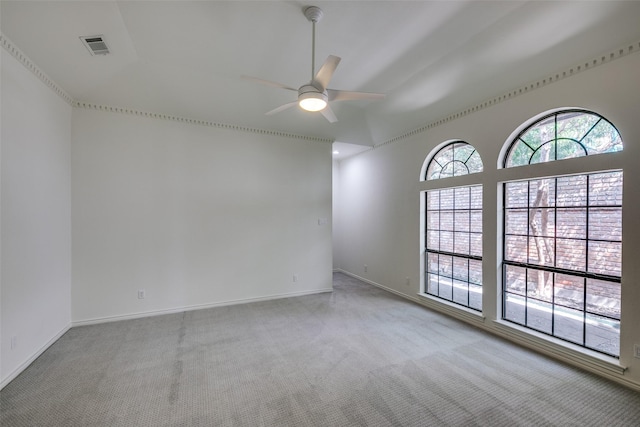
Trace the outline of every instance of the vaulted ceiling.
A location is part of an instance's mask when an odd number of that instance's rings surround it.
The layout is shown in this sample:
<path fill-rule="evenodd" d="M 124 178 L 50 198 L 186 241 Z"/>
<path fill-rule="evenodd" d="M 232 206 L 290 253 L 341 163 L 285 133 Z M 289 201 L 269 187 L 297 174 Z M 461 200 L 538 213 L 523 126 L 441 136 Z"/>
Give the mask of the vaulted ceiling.
<path fill-rule="evenodd" d="M 1 31 L 76 101 L 318 137 L 363 145 L 375 145 L 501 94 L 640 39 L 640 1 L 282 1 L 1 1 L 0 6 Z M 329 87 L 337 89 L 386 93 L 384 101 L 345 101 L 331 104 L 339 122 L 329 124 L 321 115 L 292 108 L 270 117 L 263 113 L 295 99 L 297 93 L 241 79 L 246 74 L 297 88 L 309 80 L 311 72 L 311 24 L 302 13 L 309 4 L 323 9 L 325 17 L 317 24 L 316 65 L 332 54 L 342 58 Z M 108 56 L 91 56 L 78 37 L 102 34 L 112 51 Z"/>

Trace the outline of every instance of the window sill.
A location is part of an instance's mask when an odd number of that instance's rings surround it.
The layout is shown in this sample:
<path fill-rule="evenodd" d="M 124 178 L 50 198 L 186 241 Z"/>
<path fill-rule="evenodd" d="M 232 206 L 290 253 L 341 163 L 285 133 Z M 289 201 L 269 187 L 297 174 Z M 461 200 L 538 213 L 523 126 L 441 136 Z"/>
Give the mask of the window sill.
<path fill-rule="evenodd" d="M 520 344 L 540 352 L 573 364 L 578 364 L 590 370 L 594 370 L 601 373 L 611 375 L 622 376 L 627 368 L 621 365 L 619 359 L 573 345 L 567 342 L 503 320 L 493 320 L 494 330 L 502 336 Z"/>
<path fill-rule="evenodd" d="M 418 293 L 418 300 L 421 304 L 433 309 L 452 316 L 453 317 L 473 323 L 484 323 L 486 317 L 480 312 L 458 304 L 453 303 L 443 299 L 435 297 L 425 293 Z"/>

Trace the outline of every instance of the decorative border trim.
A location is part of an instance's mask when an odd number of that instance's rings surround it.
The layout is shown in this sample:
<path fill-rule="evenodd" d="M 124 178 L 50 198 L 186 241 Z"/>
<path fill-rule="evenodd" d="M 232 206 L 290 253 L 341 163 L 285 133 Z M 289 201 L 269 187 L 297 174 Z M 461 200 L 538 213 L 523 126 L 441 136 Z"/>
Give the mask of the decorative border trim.
<path fill-rule="evenodd" d="M 74 99 L 50 78 L 25 55 L 21 50 L 2 33 L 0 31 L 0 43 L 4 49 L 21 63 L 26 68 L 30 71 L 37 77 L 47 86 L 51 89 L 66 102 L 70 105 L 73 105 Z"/>
<path fill-rule="evenodd" d="M 298 135 L 281 131 L 269 130 L 248 127 L 237 125 L 220 123 L 177 116 L 150 112 L 133 109 L 96 104 L 88 102 L 74 101 L 72 107 L 106 112 L 117 113 L 149 118 L 172 121 L 195 125 L 199 125 L 223 129 L 266 135 L 290 138 L 308 141 L 328 143 L 333 143 L 332 139 L 309 136 Z"/>
<path fill-rule="evenodd" d="M 159 310 L 155 310 L 124 315 L 111 316 L 75 321 L 71 322 L 71 327 L 75 327 L 98 324 L 107 323 L 116 321 L 127 320 L 150 317 L 161 315 L 172 314 L 211 308 L 244 304 L 295 297 L 324 293 L 333 292 L 333 287 L 320 289 L 276 294 L 261 297 L 238 299 L 206 304 L 200 304 Z"/>
<path fill-rule="evenodd" d="M 619 48 L 585 62 L 555 73 L 495 97 L 433 122 L 421 127 L 392 138 L 371 148 L 373 149 L 402 140 L 417 134 L 481 110 L 550 84 L 582 72 L 623 57 L 635 52 L 640 51 L 640 40 Z"/>
<path fill-rule="evenodd" d="M 330 143 L 335 142 L 331 139 L 298 135 L 279 131 L 259 129 L 237 125 L 226 124 L 156 113 L 146 112 L 138 110 L 101 105 L 85 102 L 76 101 L 41 70 L 0 31 L 0 44 L 13 56 L 35 75 L 69 104 L 73 107 L 120 113 L 192 124 L 252 133 L 321 142 Z M 367 152 L 382 146 L 398 142 L 433 128 L 537 89 L 587 70 L 640 51 L 640 40 L 587 61 L 525 85 L 430 123 L 426 125 L 387 140 L 366 150 L 348 157 L 353 157 Z"/>
<path fill-rule="evenodd" d="M 21 373 L 30 365 L 52 345 L 59 339 L 68 331 L 71 329 L 71 324 L 68 324 L 64 327 L 42 346 L 37 350 L 21 364 L 3 379 L 0 383 L 0 391 Z"/>
<path fill-rule="evenodd" d="M 142 111 L 133 109 L 108 106 L 74 100 L 69 94 L 58 85 L 45 73 L 38 67 L 10 40 L 0 31 L 0 45 L 11 55 L 15 58 L 27 69 L 51 89 L 66 102 L 73 107 L 126 114 L 143 117 L 166 120 L 195 125 L 199 125 L 217 128 L 250 133 L 282 137 L 314 142 L 333 143 L 333 139 L 299 135 L 286 132 L 254 128 L 237 125 L 227 124 L 157 113 Z"/>

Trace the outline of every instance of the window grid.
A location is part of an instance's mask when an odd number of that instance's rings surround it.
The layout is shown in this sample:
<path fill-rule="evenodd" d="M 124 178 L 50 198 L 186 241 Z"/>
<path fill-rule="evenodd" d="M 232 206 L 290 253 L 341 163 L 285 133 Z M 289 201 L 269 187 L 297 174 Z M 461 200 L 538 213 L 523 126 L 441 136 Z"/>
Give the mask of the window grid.
<path fill-rule="evenodd" d="M 547 178 L 553 181 L 553 206 L 531 206 L 532 196 L 532 184 L 542 180 L 516 181 L 504 184 L 503 228 L 505 232 L 505 243 L 503 247 L 503 319 L 519 324 L 590 349 L 616 357 L 619 355 L 619 331 L 620 317 L 618 297 L 621 277 L 619 265 L 614 266 L 614 274 L 602 274 L 596 261 L 591 261 L 590 242 L 618 244 L 619 248 L 616 255 L 621 256 L 621 238 L 613 239 L 593 238 L 591 231 L 591 212 L 596 211 L 616 210 L 621 212 L 621 197 L 618 203 L 592 203 L 592 176 L 613 177 L 611 181 L 600 181 L 614 186 L 621 195 L 622 183 L 622 173 L 617 171 L 576 176 L 576 178 L 585 178 L 583 188 L 570 188 L 577 193 L 584 192 L 584 204 L 557 205 L 563 193 L 559 193 L 558 181 L 567 177 Z M 584 209 L 584 238 L 572 237 L 564 240 L 584 242 L 584 269 L 558 267 L 558 232 L 563 226 L 558 224 L 558 212 Z M 553 212 L 553 265 L 543 265 L 544 261 L 533 257 L 531 239 L 536 237 L 532 225 L 532 217 L 543 209 Z M 510 186 L 515 187 L 526 182 L 526 201 L 527 221 L 525 234 L 511 232 L 510 212 L 522 211 L 523 206 L 509 206 L 511 199 Z M 562 292 L 569 294 L 558 282 L 558 276 L 581 281 L 582 294 L 579 301 L 573 301 L 565 295 L 565 301 L 557 296 Z M 509 249 L 509 237 L 526 238 L 526 260 L 514 260 Z M 577 311 L 581 311 L 581 330 L 580 337 L 570 334 L 567 320 L 576 317 Z M 537 271 L 538 287 L 541 276 L 545 288 L 549 277 L 551 290 L 541 295 L 538 289 L 531 291 L 528 287 Z M 513 274 L 519 268 L 524 274 L 524 292 L 512 287 L 514 281 Z M 592 291 L 596 297 L 589 294 L 591 287 L 597 290 L 598 283 L 606 290 L 606 285 L 611 287 L 613 296 Z M 599 298 L 614 304 L 614 309 L 607 313 L 606 309 L 594 303 Z M 543 318 L 545 310 L 550 312 L 545 327 Z M 518 315 L 518 309 L 517 305 L 522 305 L 524 311 Z M 564 329 L 558 327 L 564 322 Z"/>
<path fill-rule="evenodd" d="M 482 311 L 482 278 L 481 251 L 474 247 L 474 240 L 481 243 L 482 237 L 482 232 L 474 231 L 473 213 L 480 216 L 480 220 L 475 224 L 475 228 L 481 227 L 482 187 L 478 185 L 452 189 L 432 190 L 425 193 L 426 216 L 425 221 L 425 257 L 424 261 L 426 282 L 425 293 L 477 311 Z M 466 247 L 463 251 L 457 243 L 458 233 L 467 235 Z M 451 214 L 452 222 L 449 226 L 443 225 L 442 212 Z M 443 207 L 443 193 L 452 195 L 452 205 Z M 460 216 L 467 216 L 466 227 L 459 227 L 460 223 L 455 219 Z M 464 264 L 466 271 L 461 277 L 456 264 Z M 445 233 L 451 233 L 451 242 L 445 242 Z M 430 202 L 429 198 L 437 198 L 437 206 Z M 437 234 L 437 244 L 433 245 L 433 234 Z M 462 193 L 466 196 L 466 200 L 455 196 Z M 437 227 L 432 226 L 435 221 L 433 216 L 437 216 Z M 463 287 L 462 298 L 460 298 L 460 291 L 455 291 Z M 443 250 L 444 245 L 452 250 Z"/>
<path fill-rule="evenodd" d="M 473 146 L 463 141 L 453 141 L 444 146 L 434 155 L 429 164 L 425 176 L 425 180 L 431 180 L 464 175 L 481 172 L 483 169 L 483 165 L 479 155 Z"/>
<path fill-rule="evenodd" d="M 575 157 L 581 157 L 589 155 L 613 152 L 622 150 L 622 141 L 619 134 L 613 125 L 603 117 L 595 113 L 581 110 L 564 110 L 544 117 L 522 131 L 508 149 L 504 162 L 504 167 L 514 167 Z M 553 148 L 553 152 L 548 158 L 544 158 L 544 150 Z M 552 136 L 547 136 L 548 128 L 552 124 Z M 562 144 L 563 149 L 559 150 Z"/>

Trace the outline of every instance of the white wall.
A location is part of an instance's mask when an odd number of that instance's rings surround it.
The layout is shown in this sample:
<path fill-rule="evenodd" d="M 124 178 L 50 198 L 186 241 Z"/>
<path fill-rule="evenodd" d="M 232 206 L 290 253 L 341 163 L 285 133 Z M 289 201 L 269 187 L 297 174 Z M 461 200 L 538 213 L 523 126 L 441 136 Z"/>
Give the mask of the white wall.
<path fill-rule="evenodd" d="M 640 270 L 637 255 L 640 251 L 640 167 L 640 84 L 640 55 L 635 53 L 441 125 L 395 143 L 384 145 L 340 162 L 338 213 L 341 236 L 336 252 L 339 258 L 337 262 L 343 270 L 430 306 L 475 323 L 480 327 L 528 345 L 541 346 L 540 341 L 530 341 L 526 335 L 505 328 L 498 321 L 498 254 L 500 247 L 497 242 L 499 218 L 498 199 L 498 183 L 510 179 L 513 170 L 496 170 L 500 150 L 513 131 L 530 118 L 548 110 L 563 107 L 581 107 L 600 113 L 616 125 L 624 140 L 624 151 L 620 154 L 597 156 L 587 159 L 588 166 L 598 169 L 624 168 L 622 313 L 620 365 L 628 367 L 624 375 L 593 358 L 582 359 L 578 352 L 558 350 L 556 355 L 640 389 L 640 359 L 633 357 L 633 344 L 640 344 L 640 288 L 638 281 Z M 484 258 L 484 320 L 417 295 L 420 290 L 421 228 L 420 200 L 421 192 L 429 188 L 429 182 L 419 182 L 424 160 L 435 147 L 443 141 L 460 138 L 477 147 L 484 161 L 485 172 L 477 177 L 451 178 L 452 185 L 462 185 L 477 179 L 484 185 Z M 565 161 L 542 165 L 539 170 L 550 175 L 570 172 L 578 163 Z M 406 286 L 406 277 L 410 277 L 410 285 Z M 363 271 L 366 263 L 369 271 Z"/>
<path fill-rule="evenodd" d="M 1 307 L 0 374 L 2 387 L 16 375 L 56 338 L 68 329 L 71 320 L 70 297 L 71 282 L 70 173 L 70 137 L 71 107 L 3 49 L 1 53 L 1 251 L 1 276 L 0 281 Z"/>
<path fill-rule="evenodd" d="M 336 270 L 340 269 L 338 251 L 340 247 L 338 240 L 341 236 L 339 225 L 339 209 L 338 205 L 339 201 L 339 161 L 333 159 L 332 164 L 332 239 L 333 261 L 333 269 Z"/>
<path fill-rule="evenodd" d="M 640 253 L 640 169 L 640 108 L 637 77 L 640 71 L 640 55 L 633 54 L 429 130 L 342 161 L 332 168 L 330 144 L 297 140 L 265 133 L 250 133 L 71 107 L 2 49 L 1 267 L 1 304 L 0 371 L 2 386 L 69 327 L 71 320 L 79 324 L 242 301 L 331 290 L 331 264 L 414 300 L 420 288 L 420 195 L 429 185 L 418 181 L 423 161 L 438 143 L 455 138 L 465 139 L 479 149 L 486 165 L 479 181 L 484 184 L 484 321 L 474 317 L 475 324 L 497 334 L 509 335 L 497 320 L 498 232 L 498 183 L 510 178 L 509 170 L 496 170 L 500 149 L 513 130 L 534 115 L 558 107 L 582 107 L 601 113 L 617 126 L 626 142 L 623 154 L 587 160 L 596 168 L 625 168 L 621 353 L 620 364 L 628 368 L 618 379 L 640 388 L 640 360 L 632 357 L 633 345 L 640 342 L 640 287 L 634 282 L 640 273 L 635 254 Z M 590 359 L 566 359 L 603 374 L 602 367 Z M 570 162 L 544 165 L 546 173 L 559 175 Z M 425 305 L 471 319 L 437 302 L 420 300 Z M 332 219 L 337 233 L 332 242 L 331 223 L 319 226 L 318 219 Z M 509 337 L 527 345 L 516 331 Z M 146 290 L 146 299 L 137 299 L 137 290 Z M 332 213 L 332 177 L 336 210 Z"/>
<path fill-rule="evenodd" d="M 324 291 L 332 289 L 331 184 L 331 144 L 264 134 L 257 134 L 116 113 L 75 108 L 72 122 L 72 220 L 73 266 L 72 315 L 75 324 L 249 300 Z M 146 290 L 146 299 L 138 299 L 137 291 Z M 318 219 L 327 219 L 327 225 L 319 225 Z"/>

